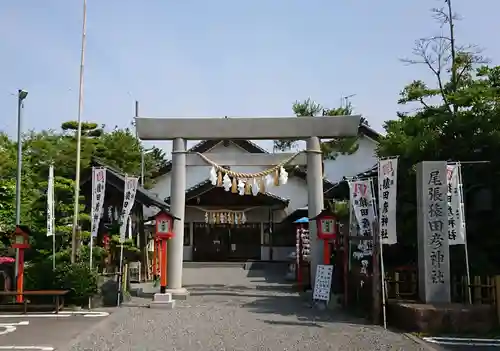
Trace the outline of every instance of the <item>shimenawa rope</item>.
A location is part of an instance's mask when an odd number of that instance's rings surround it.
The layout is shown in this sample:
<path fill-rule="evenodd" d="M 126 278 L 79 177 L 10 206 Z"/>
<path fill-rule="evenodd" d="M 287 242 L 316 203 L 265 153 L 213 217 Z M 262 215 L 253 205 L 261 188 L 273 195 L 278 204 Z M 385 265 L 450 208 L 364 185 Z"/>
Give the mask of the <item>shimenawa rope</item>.
<path fill-rule="evenodd" d="M 220 166 L 201 153 L 197 153 L 202 159 L 210 165 L 214 167 L 217 171 L 226 174 L 231 177 L 234 177 L 240 179 L 246 179 L 261 178 L 274 173 L 289 163 L 302 152 L 298 152 L 276 165 L 269 169 L 260 172 L 254 173 L 249 173 L 235 172 L 224 168 Z"/>

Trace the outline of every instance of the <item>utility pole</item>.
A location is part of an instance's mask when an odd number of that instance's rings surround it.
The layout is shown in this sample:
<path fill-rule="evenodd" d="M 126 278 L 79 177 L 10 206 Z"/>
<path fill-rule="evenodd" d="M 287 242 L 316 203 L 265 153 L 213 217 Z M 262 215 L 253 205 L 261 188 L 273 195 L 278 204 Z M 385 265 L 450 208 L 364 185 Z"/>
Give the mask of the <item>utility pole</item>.
<path fill-rule="evenodd" d="M 16 186 L 16 196 L 15 200 L 16 208 L 16 226 L 20 225 L 21 221 L 21 188 L 22 166 L 22 145 L 23 147 L 22 138 L 22 113 L 24 105 L 23 101 L 28 96 L 28 92 L 20 89 L 18 92 L 17 120 L 18 124 L 17 129 L 17 163 Z M 15 253 L 15 285 L 17 281 L 19 263 L 19 250 L 20 249 L 16 248 Z"/>
<path fill-rule="evenodd" d="M 79 94 L 78 117 L 77 123 L 78 123 L 76 139 L 77 138 L 76 172 L 75 178 L 74 199 L 74 208 L 72 232 L 71 258 L 71 262 L 75 264 L 77 249 L 77 235 L 79 232 L 79 224 L 78 220 L 79 212 L 80 179 L 81 146 L 82 121 L 81 120 L 83 108 L 83 98 L 84 76 L 85 49 L 86 43 L 86 28 L 87 6 L 87 0 L 83 0 L 83 22 L 82 26 L 81 49 L 80 74 L 79 79 Z"/>

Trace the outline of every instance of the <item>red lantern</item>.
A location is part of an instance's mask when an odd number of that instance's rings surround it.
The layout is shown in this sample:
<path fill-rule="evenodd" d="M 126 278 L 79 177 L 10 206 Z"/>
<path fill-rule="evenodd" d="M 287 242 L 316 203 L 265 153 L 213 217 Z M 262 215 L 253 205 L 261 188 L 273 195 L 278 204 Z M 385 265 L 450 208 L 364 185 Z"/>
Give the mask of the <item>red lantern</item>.
<path fill-rule="evenodd" d="M 324 210 L 315 217 L 309 220 L 316 220 L 317 235 L 319 239 L 323 240 L 323 260 L 324 264 L 330 264 L 330 247 L 329 241 L 336 239 L 337 233 L 337 221 L 335 216 L 331 212 Z"/>
<path fill-rule="evenodd" d="M 155 217 L 156 226 L 155 237 L 158 239 L 169 239 L 173 237 L 174 236 L 173 229 L 173 217 L 167 213 L 163 211 L 160 211 Z"/>
<path fill-rule="evenodd" d="M 167 240 L 174 237 L 173 228 L 173 222 L 174 218 L 166 212 L 160 211 L 155 217 L 156 228 L 155 233 L 155 245 L 157 242 L 160 249 L 159 252 L 160 282 L 160 293 L 166 293 L 167 277 Z M 158 262 L 158 259 L 154 260 Z"/>
<path fill-rule="evenodd" d="M 317 235 L 319 239 L 326 240 L 332 240 L 336 239 L 337 233 L 337 223 L 336 218 L 333 214 L 323 211 L 319 215 L 315 217 L 317 228 Z"/>
<path fill-rule="evenodd" d="M 29 233 L 28 235 L 29 229 L 26 228 L 28 227 L 22 226 L 17 226 L 13 236 L 14 236 L 14 239 L 12 244 L 12 248 L 21 249 L 26 249 L 30 247 L 29 240 Z"/>
<path fill-rule="evenodd" d="M 17 287 L 16 303 L 22 303 L 24 299 L 23 296 L 24 270 L 24 251 L 29 248 L 30 248 L 29 239 L 30 230 L 27 226 L 17 225 L 15 231 L 13 235 L 14 239 L 12 245 L 13 248 L 17 249 L 18 253 L 18 271 L 16 287 Z"/>
<path fill-rule="evenodd" d="M 110 241 L 110 236 L 108 234 L 104 234 L 103 237 L 102 242 L 104 247 L 107 248 L 109 247 Z"/>

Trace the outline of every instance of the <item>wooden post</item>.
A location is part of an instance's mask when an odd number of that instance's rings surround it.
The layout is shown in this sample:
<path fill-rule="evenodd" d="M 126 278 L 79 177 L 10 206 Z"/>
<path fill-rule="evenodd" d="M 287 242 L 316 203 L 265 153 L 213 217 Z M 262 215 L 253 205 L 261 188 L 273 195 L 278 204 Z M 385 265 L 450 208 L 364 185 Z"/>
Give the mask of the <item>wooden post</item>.
<path fill-rule="evenodd" d="M 496 308 L 497 318 L 500 325 L 500 275 L 496 275 L 494 278 L 495 292 L 495 298 Z"/>
<path fill-rule="evenodd" d="M 373 238 L 372 261 L 372 286 L 373 316 L 373 324 L 380 324 L 381 306 L 381 282 L 379 259 L 379 255 L 380 253 L 379 248 L 378 235 L 374 235 Z"/>
<path fill-rule="evenodd" d="M 400 279 L 399 272 L 395 272 L 394 275 L 394 285 L 395 295 L 398 300 L 400 297 L 400 288 L 399 281 L 400 283 L 399 277 Z"/>
<path fill-rule="evenodd" d="M 124 266 L 122 278 L 122 293 L 125 293 L 127 290 L 129 276 L 128 278 L 128 272 L 129 266 L 128 268 L 128 263 L 126 264 L 124 264 Z"/>
<path fill-rule="evenodd" d="M 481 304 L 482 304 L 482 294 L 481 281 L 481 277 L 479 276 L 475 276 L 473 280 L 474 282 L 474 303 Z"/>

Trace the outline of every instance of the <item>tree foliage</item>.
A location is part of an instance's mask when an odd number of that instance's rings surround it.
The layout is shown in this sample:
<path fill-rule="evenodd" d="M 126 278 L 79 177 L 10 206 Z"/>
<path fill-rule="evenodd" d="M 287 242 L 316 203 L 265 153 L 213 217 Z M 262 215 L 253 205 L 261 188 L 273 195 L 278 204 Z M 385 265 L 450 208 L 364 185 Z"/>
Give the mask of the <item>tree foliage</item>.
<path fill-rule="evenodd" d="M 329 109 L 322 106 L 309 98 L 302 102 L 298 101 L 295 102 L 292 108 L 295 115 L 301 118 L 312 118 L 320 115 L 333 117 L 340 116 L 352 115 L 353 111 L 352 105 L 348 102 L 343 106 Z M 351 154 L 357 151 L 358 147 L 357 141 L 359 137 L 336 138 L 325 140 L 321 142 L 321 150 L 325 159 L 335 159 L 340 154 Z M 285 151 L 294 148 L 297 144 L 297 140 L 274 140 L 274 150 Z M 361 123 L 368 125 L 366 120 L 362 118 Z"/>
<path fill-rule="evenodd" d="M 480 188 L 487 188 L 495 195 L 500 195 L 499 189 L 491 180 L 493 175 L 500 174 L 500 163 L 496 156 L 500 151 L 500 66 L 485 66 L 486 61 L 477 48 L 471 45 L 460 45 L 454 36 L 454 24 L 458 17 L 452 10 L 451 1 L 447 0 L 442 8 L 432 10 L 433 15 L 441 25 L 441 29 L 445 33 L 418 40 L 414 50 L 414 58 L 403 60 L 411 64 L 422 64 L 434 74 L 434 82 L 416 80 L 407 85 L 400 94 L 399 105 L 415 107 L 411 112 L 399 112 L 398 119 L 385 122 L 386 136 L 380 142 L 378 150 L 379 157 L 399 155 L 398 232 L 402 241 L 415 244 L 416 232 L 416 214 L 415 164 L 425 160 L 460 161 L 464 163 L 462 169 L 466 199 L 472 199 L 474 191 Z M 477 214 L 468 202 L 467 210 L 469 249 L 474 252 L 482 251 L 483 255 L 473 255 L 476 264 L 481 259 L 485 260 L 483 267 L 497 261 L 495 257 L 496 253 L 491 252 L 492 243 L 499 242 L 492 236 L 485 235 L 492 226 L 498 226 L 498 217 L 490 213 L 487 221 L 484 213 Z"/>
<path fill-rule="evenodd" d="M 55 197 L 55 226 L 57 249 L 60 253 L 66 255 L 71 244 L 76 162 L 76 137 L 77 123 L 73 121 L 62 123 L 61 130 L 30 131 L 23 136 L 23 155 L 21 209 L 22 224 L 28 225 L 33 232 L 32 246 L 35 250 L 29 259 L 37 261 L 52 255 L 52 239 L 46 236 L 47 181 L 50 164 L 54 166 L 55 180 L 54 185 Z M 84 122 L 82 126 L 81 151 L 81 170 L 90 168 L 93 157 L 98 158 L 111 167 L 130 175 L 141 176 L 141 153 L 144 149 L 140 142 L 130 130 L 115 128 L 110 131 L 106 131 L 96 123 Z M 5 134 L 0 132 L 0 226 L 1 240 L 5 245 L 9 245 L 9 235 L 15 227 L 15 183 L 17 155 L 17 143 Z M 144 154 L 145 185 L 152 185 L 151 175 L 157 171 L 165 162 L 164 153 L 155 148 L 152 152 Z M 79 220 L 83 228 L 89 227 L 90 220 L 89 211 L 84 205 L 85 199 L 82 193 L 80 197 Z M 89 233 L 84 231 L 80 233 L 83 239 L 88 238 Z"/>

